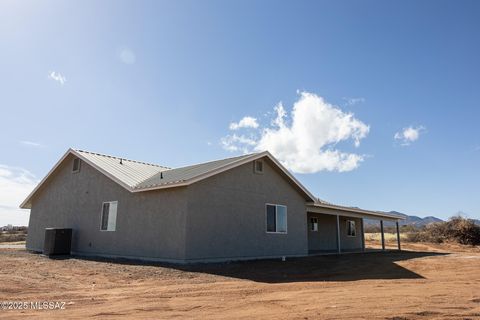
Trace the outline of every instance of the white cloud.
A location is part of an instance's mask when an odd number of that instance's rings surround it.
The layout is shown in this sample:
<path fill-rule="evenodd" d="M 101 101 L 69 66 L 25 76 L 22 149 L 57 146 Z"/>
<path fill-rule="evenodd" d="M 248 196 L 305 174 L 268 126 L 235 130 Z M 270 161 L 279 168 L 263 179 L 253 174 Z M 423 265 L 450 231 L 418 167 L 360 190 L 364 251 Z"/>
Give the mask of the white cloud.
<path fill-rule="evenodd" d="M 248 136 L 242 135 L 232 134 L 234 135 L 228 135 L 221 139 L 221 144 L 224 149 L 232 152 L 236 152 L 241 151 L 239 152 L 247 153 L 252 152 L 252 148 L 256 146 L 257 142 L 253 136 L 249 138 Z"/>
<path fill-rule="evenodd" d="M 341 98 L 344 100 L 345 100 L 345 105 L 348 106 L 353 106 L 358 104 L 363 103 L 367 100 L 366 99 L 362 97 L 352 98 L 346 97 Z"/>
<path fill-rule="evenodd" d="M 229 127 L 230 130 L 237 130 L 241 128 L 258 128 L 259 124 L 258 125 L 257 119 L 249 116 L 247 116 L 243 118 L 238 122 L 236 124 L 235 122 L 231 123 Z"/>
<path fill-rule="evenodd" d="M 49 72 L 48 78 L 60 83 L 63 86 L 67 80 L 66 80 L 65 76 L 57 72 L 53 71 Z"/>
<path fill-rule="evenodd" d="M 419 139 L 421 133 L 425 131 L 425 127 L 421 126 L 415 127 L 415 128 L 412 126 L 408 126 L 410 127 L 405 128 L 398 132 L 394 134 L 394 139 L 400 142 L 402 146 L 408 146 L 413 142 Z"/>
<path fill-rule="evenodd" d="M 131 49 L 125 47 L 119 50 L 119 57 L 122 62 L 126 64 L 134 64 L 136 61 L 136 57 L 134 53 Z"/>
<path fill-rule="evenodd" d="M 353 114 L 344 112 L 338 107 L 330 104 L 321 97 L 307 92 L 302 92 L 289 116 L 281 102 L 274 108 L 276 115 L 271 121 L 270 125 L 264 128 L 258 128 L 249 136 L 228 135 L 222 139 L 222 145 L 226 150 L 247 152 L 268 150 L 283 163 L 286 167 L 295 172 L 302 173 L 312 173 L 326 170 L 343 172 L 356 169 L 366 156 L 353 153 L 342 152 L 336 148 L 337 143 L 348 140 L 353 140 L 356 148 L 360 145 L 360 140 L 366 137 L 369 131 L 369 126 L 355 118 Z"/>
<path fill-rule="evenodd" d="M 0 164 L 0 227 L 7 224 L 20 225 L 28 225 L 29 210 L 20 209 L 19 206 L 28 195 L 31 192 L 38 182 L 33 174 L 24 169 L 3 165 Z"/>
<path fill-rule="evenodd" d="M 25 140 L 21 141 L 20 142 L 20 143 L 27 146 L 36 147 L 43 147 L 43 144 L 36 142 Z"/>

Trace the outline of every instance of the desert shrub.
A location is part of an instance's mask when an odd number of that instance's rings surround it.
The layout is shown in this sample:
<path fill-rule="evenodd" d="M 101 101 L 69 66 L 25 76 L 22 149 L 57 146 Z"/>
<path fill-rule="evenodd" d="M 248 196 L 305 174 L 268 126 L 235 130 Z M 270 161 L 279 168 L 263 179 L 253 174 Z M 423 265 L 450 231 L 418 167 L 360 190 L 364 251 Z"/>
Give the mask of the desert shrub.
<path fill-rule="evenodd" d="M 422 230 L 418 232 L 410 232 L 407 236 L 407 241 L 414 242 L 425 242 L 440 243 L 448 241 L 452 241 L 467 245 L 480 245 L 480 226 L 476 225 L 473 221 L 460 216 L 456 216 L 451 218 L 446 222 L 442 222 L 429 224 Z"/>
<path fill-rule="evenodd" d="M 410 242 L 431 242 L 430 239 L 426 239 L 425 234 L 426 233 L 419 231 L 415 231 L 417 232 L 408 232 L 407 234 L 407 238 L 406 236 L 405 241 Z"/>
<path fill-rule="evenodd" d="M 473 220 L 467 219 L 460 216 L 456 216 L 451 218 L 446 224 L 445 233 L 450 236 L 450 238 L 457 240 L 460 244 L 476 245 L 480 244 L 480 226 L 476 225 Z"/>
<path fill-rule="evenodd" d="M 421 230 L 423 228 L 413 225 L 404 225 L 400 227 L 400 232 L 405 233 L 413 232 L 417 232 Z"/>
<path fill-rule="evenodd" d="M 13 232 L 10 230 L 5 232 L 0 232 L 0 242 L 10 242 L 25 241 L 26 239 L 26 233 L 24 232 Z"/>
<path fill-rule="evenodd" d="M 366 225 L 364 228 L 364 232 L 367 233 L 376 233 L 380 232 L 380 226 L 374 225 Z"/>

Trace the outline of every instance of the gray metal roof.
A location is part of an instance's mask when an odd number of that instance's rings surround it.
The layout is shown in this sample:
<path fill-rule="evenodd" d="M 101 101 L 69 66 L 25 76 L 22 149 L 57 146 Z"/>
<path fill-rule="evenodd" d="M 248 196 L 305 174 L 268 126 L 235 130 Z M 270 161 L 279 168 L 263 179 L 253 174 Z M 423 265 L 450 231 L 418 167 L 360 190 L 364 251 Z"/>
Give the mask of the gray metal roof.
<path fill-rule="evenodd" d="M 134 188 L 139 189 L 151 188 L 157 186 L 180 183 L 181 182 L 185 182 L 195 178 L 209 173 L 230 165 L 234 163 L 248 158 L 256 154 L 248 154 L 246 155 L 240 156 L 208 162 L 169 170 L 163 170 L 137 184 Z"/>
<path fill-rule="evenodd" d="M 36 187 L 20 206 L 22 208 L 30 208 L 31 205 L 30 200 L 33 195 L 70 153 L 94 167 L 124 187 L 131 192 L 138 192 L 155 189 L 167 188 L 179 186 L 185 186 L 200 180 L 254 160 L 265 157 L 271 160 L 290 180 L 297 189 L 305 194 L 307 199 L 313 201 L 307 205 L 311 207 L 326 207 L 339 209 L 354 212 L 397 219 L 402 219 L 400 217 L 382 212 L 365 210 L 357 208 L 338 205 L 316 198 L 276 159 L 267 151 L 207 162 L 173 169 L 163 166 L 107 155 L 86 151 L 69 149 L 64 155 Z"/>
<path fill-rule="evenodd" d="M 266 157 L 273 158 L 268 152 L 256 153 L 219 160 L 173 169 L 164 166 L 102 154 L 81 150 L 69 149 L 20 205 L 21 208 L 30 208 L 32 197 L 64 160 L 65 158 L 71 154 L 79 158 L 86 163 L 90 165 L 121 185 L 130 192 L 139 192 L 154 189 L 166 188 L 187 185 L 242 164 L 259 158 Z M 309 198 L 313 198 L 304 187 L 300 185 L 296 179 L 288 173 L 286 173 L 293 181 L 301 189 L 307 194 Z M 278 162 L 277 165 L 282 166 Z"/>
<path fill-rule="evenodd" d="M 79 150 L 74 150 L 85 161 L 104 171 L 114 177 L 127 186 L 131 188 L 135 188 L 140 183 L 162 171 L 169 170 L 170 168 L 153 164 L 146 163 L 102 154 Z"/>
<path fill-rule="evenodd" d="M 173 169 L 163 166 L 107 155 L 86 151 L 69 149 L 64 155 L 29 195 L 20 206 L 22 208 L 31 208 L 31 204 L 30 200 L 40 187 L 64 160 L 70 154 L 76 156 L 105 174 L 131 192 L 139 192 L 153 189 L 168 188 L 178 186 L 184 186 L 189 184 L 230 169 L 250 161 L 266 157 L 276 164 L 287 177 L 292 181 L 294 186 L 304 193 L 312 202 L 307 204 L 310 208 L 320 207 L 338 209 L 373 216 L 395 219 L 403 219 L 403 217 L 376 211 L 370 211 L 353 207 L 349 207 L 333 204 L 315 197 L 269 153 L 267 151 L 197 164 Z"/>
<path fill-rule="evenodd" d="M 145 189 L 182 183 L 218 170 L 235 163 L 249 158 L 258 155 L 258 153 L 250 154 L 202 163 L 173 169 L 167 167 L 118 157 L 80 150 L 74 150 L 75 154 L 91 165 L 97 168 L 134 191 L 141 191 Z"/>
<path fill-rule="evenodd" d="M 405 220 L 405 217 L 398 215 L 381 211 L 370 210 L 362 209 L 358 207 L 354 207 L 335 204 L 317 198 L 317 202 L 307 204 L 307 207 L 315 208 L 316 207 L 330 208 L 342 210 L 356 213 L 365 214 L 371 216 L 388 218 L 400 220 Z"/>

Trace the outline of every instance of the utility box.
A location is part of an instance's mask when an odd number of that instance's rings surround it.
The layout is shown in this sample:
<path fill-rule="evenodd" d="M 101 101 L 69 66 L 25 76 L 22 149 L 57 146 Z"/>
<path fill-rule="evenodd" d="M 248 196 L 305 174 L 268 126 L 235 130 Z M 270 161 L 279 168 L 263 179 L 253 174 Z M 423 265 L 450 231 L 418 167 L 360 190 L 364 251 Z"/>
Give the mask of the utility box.
<path fill-rule="evenodd" d="M 66 228 L 45 228 L 45 238 L 44 243 L 43 254 L 50 256 L 53 255 L 70 255 L 71 247 L 72 229 Z"/>

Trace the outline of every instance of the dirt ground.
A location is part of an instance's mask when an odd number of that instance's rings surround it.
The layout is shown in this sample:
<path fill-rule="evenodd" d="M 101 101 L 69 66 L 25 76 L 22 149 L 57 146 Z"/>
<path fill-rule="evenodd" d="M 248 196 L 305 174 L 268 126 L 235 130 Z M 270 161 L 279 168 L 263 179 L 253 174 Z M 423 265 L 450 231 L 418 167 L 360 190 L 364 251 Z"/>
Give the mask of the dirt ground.
<path fill-rule="evenodd" d="M 285 262 L 277 260 L 182 266 L 159 264 L 142 264 L 126 261 L 74 259 L 51 259 L 19 249 L 0 249 L 0 301 L 66 301 L 65 310 L 0 310 L 0 318 L 16 319 L 25 318 L 77 318 L 94 317 L 100 319 L 132 318 L 137 319 L 185 318 L 220 319 L 232 318 L 299 319 L 480 319 L 480 249 L 454 245 L 404 244 L 402 253 L 396 251 L 324 256 L 290 259 Z"/>

